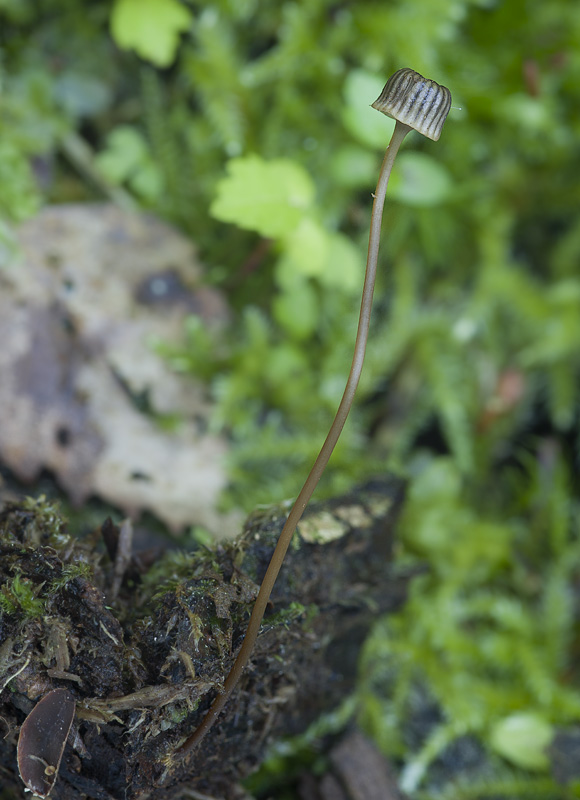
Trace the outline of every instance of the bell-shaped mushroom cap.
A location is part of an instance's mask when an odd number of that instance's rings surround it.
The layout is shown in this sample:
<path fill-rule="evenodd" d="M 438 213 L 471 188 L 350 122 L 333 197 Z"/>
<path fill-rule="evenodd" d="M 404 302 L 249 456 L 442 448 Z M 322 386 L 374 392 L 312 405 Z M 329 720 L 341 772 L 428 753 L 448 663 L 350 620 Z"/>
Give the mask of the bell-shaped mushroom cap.
<path fill-rule="evenodd" d="M 373 108 L 406 125 L 435 141 L 439 139 L 442 128 L 451 106 L 451 94 L 448 88 L 424 77 L 410 68 L 402 68 L 391 76 L 377 100 L 372 104 Z"/>

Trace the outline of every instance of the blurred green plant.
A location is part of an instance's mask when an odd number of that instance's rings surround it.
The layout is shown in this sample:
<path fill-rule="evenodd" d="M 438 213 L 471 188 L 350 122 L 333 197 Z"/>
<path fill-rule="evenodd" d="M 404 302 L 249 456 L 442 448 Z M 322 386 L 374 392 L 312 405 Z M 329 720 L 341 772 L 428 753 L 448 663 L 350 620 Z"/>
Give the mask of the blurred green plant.
<path fill-rule="evenodd" d="M 115 0 L 111 14 L 111 32 L 117 44 L 124 49 L 133 49 L 141 57 L 159 67 L 169 67 L 175 59 L 179 43 L 179 34 L 188 29 L 191 21 L 191 13 L 185 5 L 176 0 Z"/>
<path fill-rule="evenodd" d="M 405 759 L 401 784 L 413 794 L 428 768 L 457 737 L 478 734 L 492 750 L 515 765 L 529 771 L 548 771 L 547 749 L 557 727 L 580 721 L 580 690 L 571 652 L 578 637 L 575 586 L 580 570 L 580 537 L 577 523 L 578 503 L 570 500 L 569 476 L 562 456 L 556 448 L 528 466 L 532 480 L 518 467 L 510 470 L 508 487 L 503 492 L 503 515 L 497 503 L 491 514 L 485 495 L 465 491 L 457 467 L 450 458 L 435 459 L 421 469 L 412 486 L 401 527 L 405 553 L 399 561 L 407 569 L 428 563 L 429 570 L 412 581 L 409 600 L 400 614 L 386 618 L 366 643 L 362 666 L 361 694 L 362 720 L 387 752 Z M 426 686 L 441 710 L 441 721 L 428 726 L 409 749 L 409 728 L 417 706 L 416 694 L 418 686 Z"/>

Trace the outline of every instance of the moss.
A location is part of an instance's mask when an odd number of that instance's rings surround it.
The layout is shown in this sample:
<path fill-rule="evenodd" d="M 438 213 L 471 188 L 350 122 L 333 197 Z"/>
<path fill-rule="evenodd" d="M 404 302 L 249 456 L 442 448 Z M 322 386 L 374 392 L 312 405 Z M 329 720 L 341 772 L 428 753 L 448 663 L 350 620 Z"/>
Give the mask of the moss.
<path fill-rule="evenodd" d="M 378 624 L 364 651 L 361 692 L 361 718 L 388 753 L 404 757 L 403 784 L 412 795 L 421 782 L 430 783 L 454 742 L 468 732 L 507 759 L 512 758 L 509 748 L 501 748 L 493 732 L 518 711 L 527 719 L 543 718 L 551 731 L 580 719 L 580 676 L 574 654 L 578 646 L 578 614 L 577 583 L 580 572 L 580 544 L 574 520 L 578 506 L 566 499 L 570 479 L 562 455 L 553 463 L 550 485 L 544 485 L 542 495 L 527 493 L 523 474 L 519 476 L 520 501 L 516 508 L 507 507 L 502 517 L 493 516 L 482 499 L 477 509 L 450 458 L 430 461 L 413 482 L 401 527 L 407 570 L 422 564 L 425 571 L 412 584 L 409 601 L 402 611 Z M 534 767 L 546 771 L 548 762 L 542 753 Z M 532 480 L 537 480 L 544 467 L 538 462 Z M 530 732 L 521 726 L 522 748 Z"/>
<path fill-rule="evenodd" d="M 30 512 L 31 516 L 27 521 L 27 540 L 31 543 L 39 543 L 56 546 L 63 546 L 69 538 L 66 532 L 67 521 L 63 518 L 59 503 L 47 499 L 45 495 L 41 495 L 37 498 L 25 498 L 22 506 L 23 512 Z"/>
<path fill-rule="evenodd" d="M 11 580 L 3 584 L 0 588 L 0 609 L 2 613 L 11 614 L 17 614 L 25 618 L 37 619 L 42 616 L 45 610 L 45 602 L 39 598 L 39 588 L 35 586 L 29 579 L 23 578 L 17 573 Z"/>
<path fill-rule="evenodd" d="M 83 578 L 87 579 L 92 577 L 94 569 L 88 562 L 79 561 L 74 563 L 64 565 L 60 576 L 52 581 L 49 591 L 56 593 L 70 582 L 78 578 Z"/>
<path fill-rule="evenodd" d="M 262 628 L 266 630 L 280 626 L 289 627 L 291 623 L 301 618 L 305 615 L 306 610 L 305 606 L 298 602 L 293 602 L 286 608 L 281 609 L 275 613 L 267 616 L 262 624 Z"/>
<path fill-rule="evenodd" d="M 77 701 L 76 717 L 91 759 L 82 759 L 81 771 L 90 763 L 91 775 L 99 774 L 94 764 L 102 764 L 109 794 L 135 798 L 186 778 L 202 793 L 228 797 L 231 788 L 260 757 L 266 737 L 254 735 L 256 731 L 270 731 L 272 735 L 302 731 L 322 710 L 334 706 L 352 686 L 355 672 L 351 658 L 345 658 L 345 640 L 352 654 L 352 637 L 361 640 L 372 616 L 368 606 L 385 607 L 384 571 L 368 576 L 374 550 L 373 524 L 351 528 L 344 536 L 325 545 L 301 542 L 290 551 L 289 577 L 277 584 L 252 662 L 215 735 L 206 737 L 194 763 L 184 763 L 175 757 L 176 750 L 197 724 L 225 679 L 244 632 L 258 587 L 252 577 L 265 569 L 286 514 L 278 508 L 255 516 L 237 541 L 179 556 L 172 554 L 154 564 L 154 578 L 135 573 L 132 581 L 123 582 L 113 603 L 108 602 L 112 576 L 112 561 L 91 540 L 75 540 L 61 527 L 62 547 L 46 546 L 46 535 L 39 533 L 46 518 L 35 504 L 14 504 L 0 513 L 0 588 L 13 613 L 1 615 L 0 667 L 12 692 L 2 692 L 0 714 L 15 729 L 22 721 L 22 708 L 53 687 L 65 685 Z M 4 746 L 6 775 L 18 785 L 12 740 Z M 57 800 L 81 800 L 72 783 L 62 780 L 63 798 L 55 788 Z M 371 521 L 374 490 L 356 493 Z M 391 497 L 401 491 L 395 481 L 381 488 L 381 494 Z M 337 504 L 318 510 L 342 517 Z M 40 604 L 43 613 L 33 618 L 34 603 Z M 294 587 L 296 582 L 307 587 L 298 597 Z M 349 545 L 356 555 L 346 556 Z"/>

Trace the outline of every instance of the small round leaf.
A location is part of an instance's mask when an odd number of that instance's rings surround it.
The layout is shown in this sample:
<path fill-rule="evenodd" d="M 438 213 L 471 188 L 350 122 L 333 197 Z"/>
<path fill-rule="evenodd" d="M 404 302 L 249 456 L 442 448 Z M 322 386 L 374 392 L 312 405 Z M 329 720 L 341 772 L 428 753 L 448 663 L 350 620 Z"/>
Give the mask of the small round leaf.
<path fill-rule="evenodd" d="M 490 736 L 490 744 L 497 753 L 514 764 L 525 769 L 537 771 L 543 771 L 549 768 L 549 761 L 546 751 L 554 736 L 553 726 L 540 715 L 533 712 L 519 712 L 509 715 L 501 720 L 492 728 Z"/>

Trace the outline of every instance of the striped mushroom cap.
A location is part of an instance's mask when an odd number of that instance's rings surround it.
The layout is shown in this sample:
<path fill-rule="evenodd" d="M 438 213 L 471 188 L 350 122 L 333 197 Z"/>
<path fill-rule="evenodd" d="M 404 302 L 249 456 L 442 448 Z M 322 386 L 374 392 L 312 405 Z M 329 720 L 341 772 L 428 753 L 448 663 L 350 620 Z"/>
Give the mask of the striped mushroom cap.
<path fill-rule="evenodd" d="M 443 125 L 451 106 L 451 94 L 448 88 L 424 77 L 410 68 L 402 68 L 391 76 L 377 100 L 372 104 L 373 108 L 406 125 L 435 141 L 439 139 Z"/>

